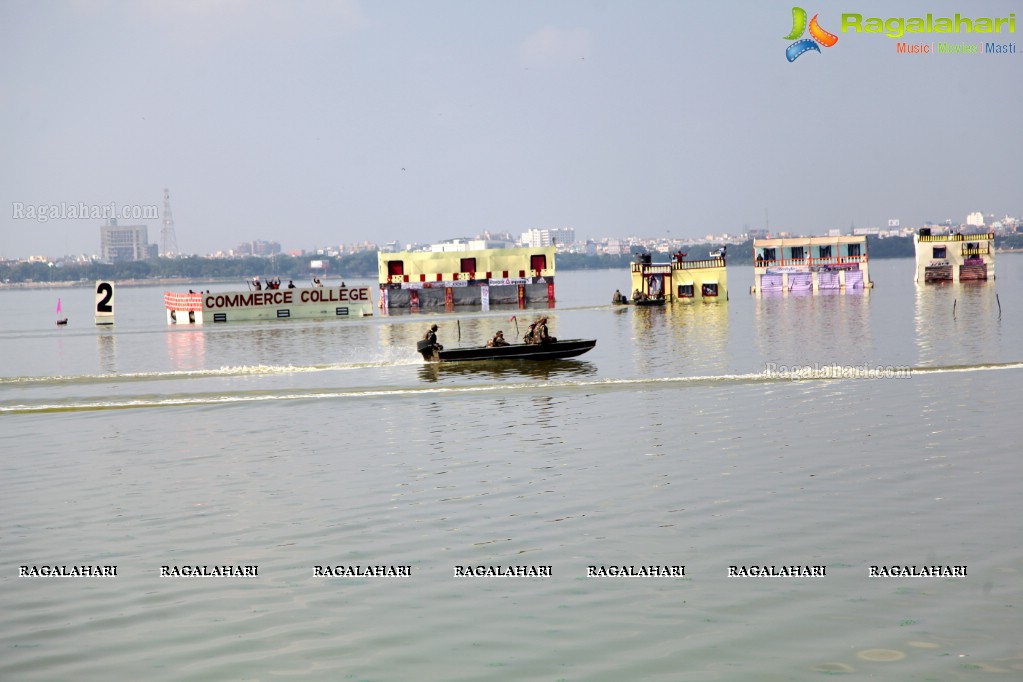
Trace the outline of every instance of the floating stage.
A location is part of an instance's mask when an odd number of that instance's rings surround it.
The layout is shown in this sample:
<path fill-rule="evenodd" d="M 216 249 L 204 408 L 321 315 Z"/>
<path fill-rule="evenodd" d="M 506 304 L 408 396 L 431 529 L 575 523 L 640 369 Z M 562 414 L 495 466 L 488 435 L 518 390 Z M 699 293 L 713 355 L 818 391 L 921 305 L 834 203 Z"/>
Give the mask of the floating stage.
<path fill-rule="evenodd" d="M 342 287 L 322 287 L 254 290 L 229 292 L 185 293 L 165 292 L 164 297 L 168 324 L 196 324 L 238 321 L 279 320 L 290 319 L 322 319 L 370 316 L 374 313 L 370 287 Z"/>
<path fill-rule="evenodd" d="M 491 304 L 506 304 L 524 306 L 537 303 L 553 304 L 556 248 L 551 247 L 503 248 L 442 252 L 412 252 L 378 253 L 380 299 L 379 305 L 385 312 L 389 309 L 445 308 L 451 306 L 478 306 L 487 310 Z"/>
<path fill-rule="evenodd" d="M 761 239 L 754 239 L 754 284 L 750 291 L 755 294 L 800 293 L 859 293 L 874 287 L 869 275 L 869 261 L 866 236 L 834 236 L 830 237 L 804 237 Z"/>
<path fill-rule="evenodd" d="M 963 233 L 933 234 L 930 228 L 921 228 L 914 238 L 916 264 L 915 281 L 919 283 L 930 283 L 995 280 L 995 263 L 994 234 L 989 232 L 977 233 Z"/>

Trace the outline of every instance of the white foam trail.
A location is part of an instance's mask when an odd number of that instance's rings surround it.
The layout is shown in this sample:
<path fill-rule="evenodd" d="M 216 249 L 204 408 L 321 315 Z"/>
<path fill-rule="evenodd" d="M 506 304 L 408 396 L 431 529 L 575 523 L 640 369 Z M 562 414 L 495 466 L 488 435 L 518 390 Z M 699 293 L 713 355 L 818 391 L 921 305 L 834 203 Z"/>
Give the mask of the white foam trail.
<path fill-rule="evenodd" d="M 525 393 L 593 389 L 615 390 L 645 386 L 656 388 L 675 386 L 687 386 L 824 381 L 851 381 L 875 380 L 882 377 L 857 375 L 837 376 L 830 370 L 821 376 L 811 376 L 804 372 L 766 372 L 687 377 L 575 380 L 486 384 L 473 386 L 435 386 L 327 391 L 321 390 L 295 391 L 273 394 L 258 393 L 208 394 L 185 395 L 165 398 L 129 398 L 60 403 L 20 404 L 0 406 L 0 414 L 22 414 L 211 405 L 220 405 L 280 401 L 367 398 L 398 398 L 411 396 L 505 392 Z M 910 368 L 911 375 L 920 374 L 969 373 L 974 372 L 1023 369 L 1023 362 L 963 366 Z M 858 371 L 862 368 L 851 367 L 846 369 Z"/>
<path fill-rule="evenodd" d="M 265 365 L 239 366 L 226 366 L 218 369 L 169 371 L 61 376 L 44 376 L 0 377 L 0 386 L 13 384 L 21 385 L 72 384 L 101 383 L 139 381 L 152 381 L 215 378 L 238 376 L 266 376 L 349 370 L 383 367 L 415 365 L 423 362 L 417 358 L 395 361 L 376 361 L 357 363 L 336 363 L 319 365 L 299 366 L 289 365 L 285 366 Z"/>

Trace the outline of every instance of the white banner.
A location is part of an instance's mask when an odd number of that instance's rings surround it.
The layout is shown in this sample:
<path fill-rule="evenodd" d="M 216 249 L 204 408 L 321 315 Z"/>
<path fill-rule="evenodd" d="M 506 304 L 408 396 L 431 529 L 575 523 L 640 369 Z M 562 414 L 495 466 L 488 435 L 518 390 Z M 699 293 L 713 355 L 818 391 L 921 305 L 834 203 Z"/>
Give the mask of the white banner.
<path fill-rule="evenodd" d="M 114 285 L 112 282 L 98 281 L 95 284 L 96 301 L 95 314 L 95 323 L 98 325 L 110 325 L 114 323 Z"/>
<path fill-rule="evenodd" d="M 454 280 L 456 281 L 428 282 L 402 282 L 401 289 L 415 289 L 417 290 L 427 288 L 454 288 L 467 287 L 469 284 L 468 280 Z"/>

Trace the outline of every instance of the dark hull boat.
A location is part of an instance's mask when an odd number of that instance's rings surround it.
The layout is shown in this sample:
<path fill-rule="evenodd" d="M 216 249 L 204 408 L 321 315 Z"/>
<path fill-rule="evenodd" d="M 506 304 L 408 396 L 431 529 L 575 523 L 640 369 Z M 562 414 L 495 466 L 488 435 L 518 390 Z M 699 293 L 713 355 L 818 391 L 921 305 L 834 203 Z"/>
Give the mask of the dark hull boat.
<path fill-rule="evenodd" d="M 417 350 L 429 361 L 441 361 L 508 360 L 548 360 L 570 358 L 586 353 L 595 346 L 596 340 L 573 339 L 540 344 L 514 344 L 506 346 L 489 347 L 483 346 L 440 350 L 435 352 L 427 342 L 421 341 L 417 344 Z"/>
<path fill-rule="evenodd" d="M 631 302 L 632 305 L 642 307 L 663 307 L 665 304 L 665 300 L 662 296 L 661 298 L 648 299 L 640 300 L 635 300 Z"/>

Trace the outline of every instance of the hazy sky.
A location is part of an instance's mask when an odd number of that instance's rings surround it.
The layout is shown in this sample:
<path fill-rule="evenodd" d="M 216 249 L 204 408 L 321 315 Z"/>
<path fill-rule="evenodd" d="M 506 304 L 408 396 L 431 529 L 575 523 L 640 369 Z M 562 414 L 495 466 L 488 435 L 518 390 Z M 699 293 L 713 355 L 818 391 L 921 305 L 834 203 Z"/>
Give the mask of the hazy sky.
<path fill-rule="evenodd" d="M 949 218 L 962 222 L 968 212 L 1023 214 L 1023 3 L 1014 0 L 879 2 L 817 0 L 802 6 L 840 39 L 836 46 L 786 61 L 792 2 L 602 0 L 320 1 L 173 0 L 40 2 L 1 0 L 0 10 L 0 257 L 99 252 L 99 221 L 15 218 L 16 206 L 99 205 L 162 207 L 163 188 L 170 188 L 179 251 L 204 254 L 254 239 L 278 240 L 286 250 L 360 241 L 432 241 L 490 230 L 517 233 L 533 227 L 574 227 L 578 236 L 699 236 L 765 226 L 807 233 L 900 220 L 904 226 Z M 888 17 L 957 13 L 1001 18 L 1016 11 L 1018 30 L 993 39 L 1018 45 L 1013 55 L 905 55 L 885 36 L 839 32 L 842 12 Z M 945 40 L 977 44 L 984 34 L 953 34 Z M 141 221 L 149 225 L 151 242 L 159 241 L 160 219 Z M 928 44 L 941 35 L 908 36 Z"/>

